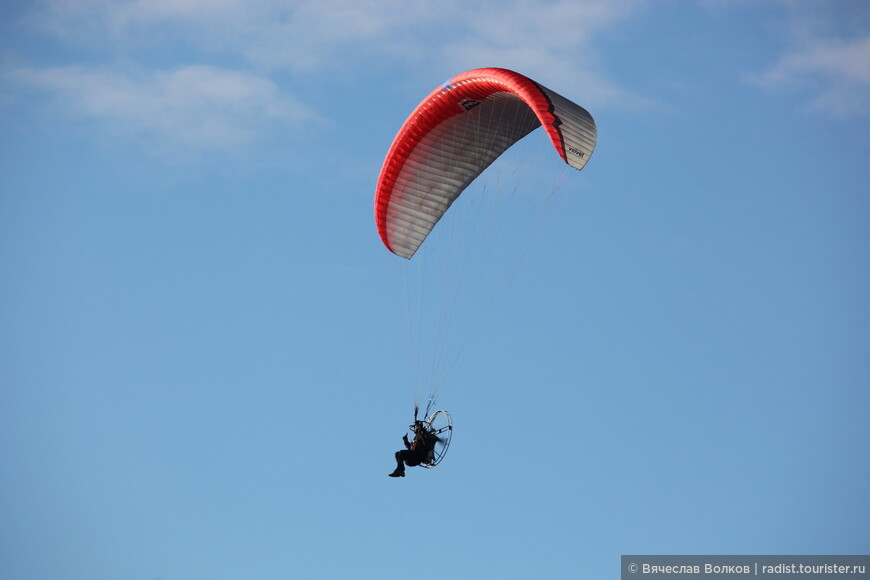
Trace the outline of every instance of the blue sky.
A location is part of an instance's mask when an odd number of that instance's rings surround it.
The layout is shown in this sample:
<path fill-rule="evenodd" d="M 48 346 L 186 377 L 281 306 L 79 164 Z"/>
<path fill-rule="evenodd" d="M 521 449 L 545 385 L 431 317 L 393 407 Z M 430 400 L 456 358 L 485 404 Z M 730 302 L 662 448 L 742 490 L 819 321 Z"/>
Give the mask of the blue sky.
<path fill-rule="evenodd" d="M 617 576 L 620 554 L 867 554 L 870 496 L 868 219 L 870 215 L 870 9 L 865 2 L 632 1 L 466 2 L 169 0 L 4 2 L 0 10 L 0 434 L 0 576 L 9 580 L 367 578 L 604 578 Z M 488 65 L 519 71 L 587 107 L 599 126 L 598 148 L 584 171 L 566 174 L 511 285 L 502 289 L 438 400 L 457 422 L 451 453 L 435 470 L 410 469 L 405 479 L 386 478 L 411 412 L 407 319 L 399 265 L 376 237 L 372 201 L 379 166 L 399 126 L 424 95 L 454 74 Z"/>

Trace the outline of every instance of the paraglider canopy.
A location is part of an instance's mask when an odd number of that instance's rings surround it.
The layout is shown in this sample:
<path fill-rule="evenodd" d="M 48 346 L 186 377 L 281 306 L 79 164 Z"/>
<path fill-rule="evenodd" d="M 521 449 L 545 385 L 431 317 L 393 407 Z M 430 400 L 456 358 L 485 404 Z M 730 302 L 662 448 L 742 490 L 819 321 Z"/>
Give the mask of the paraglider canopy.
<path fill-rule="evenodd" d="M 410 259 L 461 192 L 506 150 L 537 127 L 543 126 L 553 146 L 564 161 L 578 170 L 583 168 L 594 149 L 597 133 L 594 121 L 585 109 L 519 73 L 500 68 L 482 68 L 455 76 L 433 91 L 412 113 L 397 134 L 383 164 L 376 188 L 375 217 L 379 235 L 388 249 L 399 256 Z"/>

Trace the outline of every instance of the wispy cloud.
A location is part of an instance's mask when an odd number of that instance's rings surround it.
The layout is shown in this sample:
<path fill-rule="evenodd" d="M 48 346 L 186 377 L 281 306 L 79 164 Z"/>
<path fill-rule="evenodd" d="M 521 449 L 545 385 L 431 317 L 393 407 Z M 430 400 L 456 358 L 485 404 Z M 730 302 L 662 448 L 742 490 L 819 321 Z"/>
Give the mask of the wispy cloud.
<path fill-rule="evenodd" d="M 457 71 L 476 66 L 503 66 L 521 71 L 565 94 L 582 96 L 586 105 L 634 106 L 644 103 L 644 99 L 619 86 L 609 77 L 602 62 L 602 57 L 596 47 L 599 37 L 631 16 L 642 2 L 627 0 L 606 1 L 596 0 L 556 0 L 551 2 L 533 3 L 520 1 L 499 3 L 496 10 L 492 6 L 478 7 L 464 3 L 456 6 L 454 17 L 466 27 L 464 33 L 456 36 L 443 46 L 441 57 L 456 64 Z"/>
<path fill-rule="evenodd" d="M 836 116 L 870 115 L 870 35 L 855 22 L 850 22 L 850 15 L 831 9 L 827 13 L 819 11 L 827 4 L 818 5 L 797 3 L 784 5 L 789 12 L 789 29 L 792 46 L 775 62 L 763 70 L 747 76 L 749 82 L 770 91 L 789 92 L 803 95 L 810 109 Z M 870 20 L 870 11 L 863 9 L 864 21 Z M 848 30 L 857 24 L 859 32 Z M 858 23 L 862 16 L 859 5 Z M 837 34 L 837 28 L 846 29 Z"/>
<path fill-rule="evenodd" d="M 271 79 L 291 79 L 306 83 L 322 74 L 348 75 L 377 66 L 405 71 L 423 70 L 445 76 L 480 66 L 503 66 L 516 69 L 587 105 L 632 106 L 643 101 L 618 85 L 608 76 L 595 47 L 596 39 L 609 28 L 629 17 L 643 0 L 503 0 L 420 2 L 401 0 L 45 0 L 25 18 L 29 27 L 71 49 L 64 56 L 65 66 L 28 64 L 6 72 L 5 80 L 46 93 L 69 112 L 178 147 L 228 150 L 249 143 L 268 122 L 296 123 L 313 119 L 315 114 Z"/>
<path fill-rule="evenodd" d="M 113 130 L 140 136 L 161 146 L 168 144 L 188 150 L 219 150 L 236 148 L 252 139 L 265 121 L 289 124 L 313 118 L 313 114 L 290 96 L 283 94 L 272 81 L 252 74 L 206 66 L 188 66 L 168 71 L 155 71 L 137 74 L 108 69 L 69 66 L 50 68 L 18 68 L 9 72 L 6 77 L 19 86 L 43 91 L 68 112 L 108 124 Z"/>
<path fill-rule="evenodd" d="M 362 63 L 389 62 L 430 66 L 434 63 L 453 63 L 457 73 L 476 66 L 509 65 L 524 71 L 560 72 L 566 78 L 582 78 L 608 99 L 629 93 L 616 87 L 600 65 L 594 41 L 610 27 L 631 16 L 642 0 L 553 0 L 542 2 L 523 0 L 480 0 L 443 0 L 437 3 L 394 0 L 137 0 L 122 2 L 110 0 L 48 0 L 32 20 L 56 37 L 85 44 L 101 39 L 117 48 L 131 49 L 181 41 L 204 55 L 240 57 L 249 67 L 261 71 L 288 70 L 299 73 L 355 69 Z"/>

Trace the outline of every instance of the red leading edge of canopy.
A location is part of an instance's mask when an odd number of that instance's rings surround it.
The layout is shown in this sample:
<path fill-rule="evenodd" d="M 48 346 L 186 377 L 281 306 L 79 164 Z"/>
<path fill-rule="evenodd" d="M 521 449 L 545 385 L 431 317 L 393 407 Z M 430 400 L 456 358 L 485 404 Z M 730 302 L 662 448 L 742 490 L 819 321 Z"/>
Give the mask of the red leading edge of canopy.
<path fill-rule="evenodd" d="M 387 210 L 396 181 L 410 154 L 430 130 L 451 117 L 465 111 L 459 104 L 466 99 L 482 100 L 496 92 L 511 92 L 521 98 L 536 115 L 562 158 L 566 159 L 563 140 L 558 128 L 559 122 L 545 93 L 539 85 L 523 75 L 506 69 L 494 68 L 483 68 L 469 71 L 453 77 L 435 90 L 421 102 L 411 114 L 396 135 L 384 161 L 376 187 L 375 202 L 375 218 L 379 236 L 387 248 L 392 251 L 387 235 Z"/>

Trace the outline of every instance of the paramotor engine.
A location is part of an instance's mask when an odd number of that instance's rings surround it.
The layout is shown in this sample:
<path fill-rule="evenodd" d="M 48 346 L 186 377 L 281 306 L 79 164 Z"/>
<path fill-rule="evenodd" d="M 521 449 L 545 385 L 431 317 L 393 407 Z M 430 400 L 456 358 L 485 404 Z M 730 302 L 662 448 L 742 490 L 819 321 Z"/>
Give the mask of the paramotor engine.
<path fill-rule="evenodd" d="M 449 413 L 444 410 L 438 410 L 431 414 L 424 422 L 424 429 L 432 436 L 436 438 L 435 445 L 421 465 L 426 468 L 432 468 L 439 464 L 445 455 L 449 447 L 452 436 L 453 428 L 452 419 Z"/>

